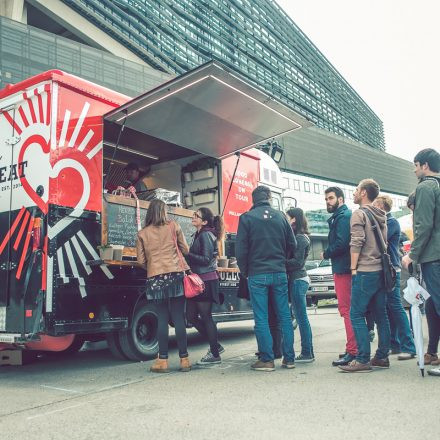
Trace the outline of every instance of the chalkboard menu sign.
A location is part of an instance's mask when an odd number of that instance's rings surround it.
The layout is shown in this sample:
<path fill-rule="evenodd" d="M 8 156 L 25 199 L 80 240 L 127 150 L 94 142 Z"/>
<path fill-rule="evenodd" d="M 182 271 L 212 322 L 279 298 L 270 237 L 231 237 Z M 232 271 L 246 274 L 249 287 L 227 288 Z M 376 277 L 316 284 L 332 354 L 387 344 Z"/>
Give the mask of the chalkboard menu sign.
<path fill-rule="evenodd" d="M 136 243 L 137 230 L 136 215 L 136 208 L 134 202 L 127 204 L 130 199 L 124 200 L 125 204 L 107 200 L 104 205 L 105 215 L 105 224 L 107 238 L 106 243 L 111 244 L 123 245 L 126 247 L 135 247 Z M 170 207 L 168 214 L 169 218 L 177 222 L 181 227 L 188 244 L 191 244 L 193 235 L 195 230 L 192 225 L 190 211 L 177 208 Z M 140 215 L 141 217 L 141 225 L 144 225 L 147 209 L 148 202 L 141 201 Z M 113 199 L 118 196 L 107 196 L 106 199 Z M 178 212 L 184 212 L 185 216 Z"/>

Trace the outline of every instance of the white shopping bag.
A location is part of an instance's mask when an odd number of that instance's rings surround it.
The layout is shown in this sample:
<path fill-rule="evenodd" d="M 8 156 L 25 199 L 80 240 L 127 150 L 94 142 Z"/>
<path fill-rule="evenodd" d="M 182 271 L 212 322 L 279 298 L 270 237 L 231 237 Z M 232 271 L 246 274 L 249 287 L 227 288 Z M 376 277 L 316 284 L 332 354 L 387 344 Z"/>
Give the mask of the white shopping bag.
<path fill-rule="evenodd" d="M 421 286 L 419 282 L 416 278 L 412 276 L 408 279 L 407 283 L 407 287 L 403 290 L 404 294 L 404 298 L 409 304 L 414 305 L 419 305 L 423 302 L 422 297 L 426 301 L 430 296 L 428 292 Z"/>

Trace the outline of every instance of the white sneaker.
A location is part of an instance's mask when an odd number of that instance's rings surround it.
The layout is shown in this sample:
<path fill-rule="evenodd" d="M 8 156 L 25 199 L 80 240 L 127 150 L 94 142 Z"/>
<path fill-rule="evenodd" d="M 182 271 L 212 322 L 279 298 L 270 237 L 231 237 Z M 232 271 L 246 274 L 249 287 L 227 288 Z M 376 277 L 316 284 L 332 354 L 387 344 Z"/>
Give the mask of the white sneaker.
<path fill-rule="evenodd" d="M 440 376 L 440 368 L 435 368 L 428 370 L 428 375 L 436 376 Z"/>

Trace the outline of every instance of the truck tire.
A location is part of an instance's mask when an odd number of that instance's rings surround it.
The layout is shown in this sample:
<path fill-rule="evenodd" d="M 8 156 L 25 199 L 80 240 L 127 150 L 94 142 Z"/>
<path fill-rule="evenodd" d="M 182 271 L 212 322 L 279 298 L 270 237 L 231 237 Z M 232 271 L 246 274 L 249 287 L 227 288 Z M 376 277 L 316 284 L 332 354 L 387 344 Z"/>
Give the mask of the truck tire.
<path fill-rule="evenodd" d="M 134 361 L 141 361 L 153 359 L 157 356 L 158 350 L 157 327 L 158 322 L 157 315 L 154 304 L 150 303 L 142 303 L 136 308 L 130 328 L 123 330 L 118 333 L 119 337 L 119 343 L 122 351 L 127 358 Z"/>
<path fill-rule="evenodd" d="M 108 345 L 109 349 L 113 356 L 120 360 L 124 360 L 125 361 L 129 360 L 129 359 L 124 353 L 120 345 L 119 340 L 119 336 L 118 332 L 112 332 L 106 334 L 106 338 Z"/>

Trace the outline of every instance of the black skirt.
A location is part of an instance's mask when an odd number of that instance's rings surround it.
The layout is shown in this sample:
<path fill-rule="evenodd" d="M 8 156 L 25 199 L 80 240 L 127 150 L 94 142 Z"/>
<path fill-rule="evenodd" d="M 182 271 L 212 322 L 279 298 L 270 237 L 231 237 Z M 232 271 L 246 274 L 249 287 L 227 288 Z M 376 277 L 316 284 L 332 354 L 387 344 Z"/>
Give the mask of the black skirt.
<path fill-rule="evenodd" d="M 166 300 L 170 298 L 179 297 L 184 295 L 183 282 L 183 272 L 174 272 L 172 273 L 162 274 L 151 277 L 147 279 L 146 288 L 146 299 L 154 301 L 159 301 Z"/>
<path fill-rule="evenodd" d="M 219 304 L 223 303 L 222 298 L 223 295 L 220 293 L 219 286 L 219 279 L 204 281 L 205 286 L 205 290 L 201 294 L 187 300 L 189 301 L 204 302 L 211 302 Z"/>

